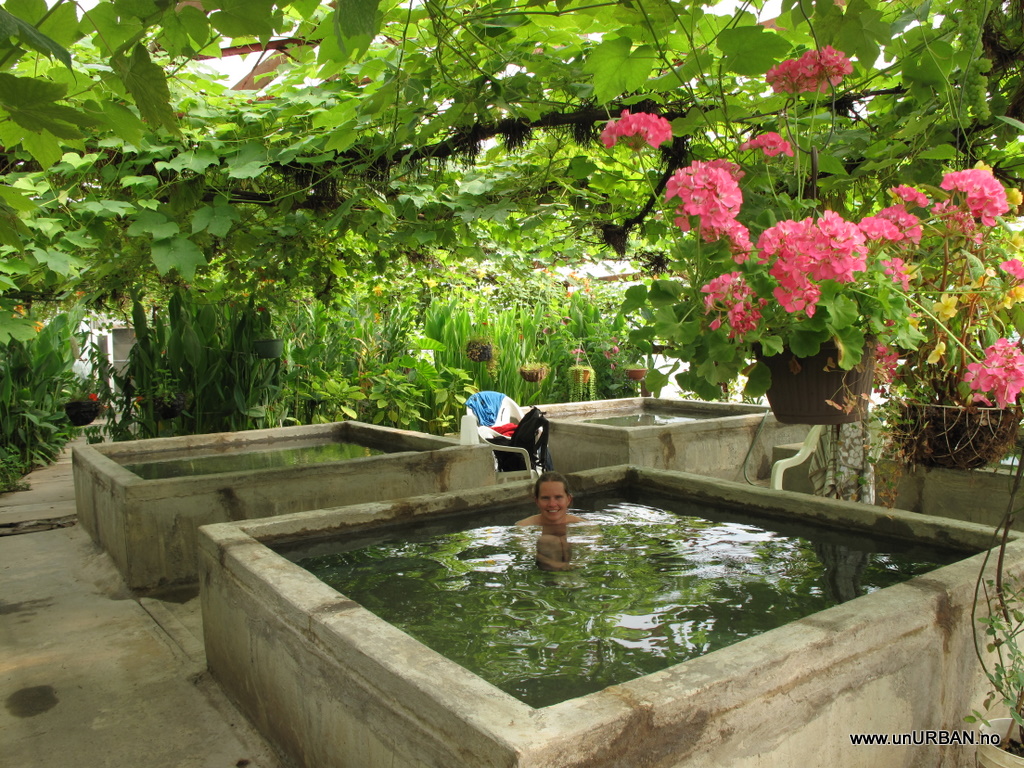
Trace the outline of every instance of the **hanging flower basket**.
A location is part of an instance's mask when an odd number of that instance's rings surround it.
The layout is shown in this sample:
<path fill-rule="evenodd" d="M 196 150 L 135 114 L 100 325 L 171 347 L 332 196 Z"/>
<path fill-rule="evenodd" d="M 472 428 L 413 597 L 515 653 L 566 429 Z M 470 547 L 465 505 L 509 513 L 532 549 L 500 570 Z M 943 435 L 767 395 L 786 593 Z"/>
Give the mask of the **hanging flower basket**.
<path fill-rule="evenodd" d="M 849 371 L 838 368 L 838 350 L 833 344 L 822 345 L 818 354 L 810 357 L 798 357 L 787 350 L 777 356 L 757 358 L 770 369 L 772 380 L 766 395 L 777 421 L 788 424 L 834 425 L 861 421 L 867 413 L 868 399 L 873 384 L 874 372 L 874 345 L 867 344 L 861 363 Z"/>
<path fill-rule="evenodd" d="M 648 372 L 646 368 L 630 368 L 625 371 L 627 376 L 630 380 L 637 381 L 643 380 Z"/>
<path fill-rule="evenodd" d="M 479 339 L 472 339 L 467 342 L 465 350 L 466 355 L 472 362 L 488 362 L 492 360 L 493 356 L 493 345 L 490 341 Z"/>
<path fill-rule="evenodd" d="M 902 403 L 900 409 L 900 417 L 893 430 L 897 444 L 908 462 L 922 466 L 964 470 L 978 468 L 1000 460 L 1014 447 L 1018 437 L 1022 415 L 1021 410 L 1016 407 L 1002 409 L 985 407 L 911 403 Z"/>
<path fill-rule="evenodd" d="M 572 383 L 581 385 L 588 384 L 594 371 L 590 366 L 580 366 L 576 365 L 569 368 L 570 376 Z"/>
<path fill-rule="evenodd" d="M 64 403 L 64 410 L 67 417 L 74 426 L 85 426 L 91 423 L 97 418 L 103 407 L 100 402 L 91 400 L 75 400 Z"/>
<path fill-rule="evenodd" d="M 548 366 L 542 364 L 535 363 L 523 365 L 519 369 L 519 373 L 523 380 L 535 383 L 543 381 L 547 377 L 549 370 Z"/>
<path fill-rule="evenodd" d="M 181 415 L 185 408 L 187 403 L 187 397 L 185 393 L 178 393 L 170 397 L 158 397 L 154 398 L 154 410 L 159 419 L 164 420 L 175 418 Z"/>
<path fill-rule="evenodd" d="M 284 339 L 262 339 L 253 341 L 253 351 L 257 358 L 264 359 L 273 359 L 282 357 L 284 346 Z"/>

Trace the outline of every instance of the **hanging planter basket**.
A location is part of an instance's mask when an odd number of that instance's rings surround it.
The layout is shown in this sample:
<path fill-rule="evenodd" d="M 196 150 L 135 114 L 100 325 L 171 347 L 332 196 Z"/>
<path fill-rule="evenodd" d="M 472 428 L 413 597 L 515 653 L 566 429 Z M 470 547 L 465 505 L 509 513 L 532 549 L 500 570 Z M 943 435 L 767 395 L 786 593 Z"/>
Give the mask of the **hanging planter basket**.
<path fill-rule="evenodd" d="M 519 367 L 519 373 L 522 379 L 528 382 L 538 383 L 544 380 L 547 376 L 549 372 L 548 366 L 540 364 L 530 364 Z"/>
<path fill-rule="evenodd" d="M 758 360 L 770 369 L 772 380 L 766 396 L 777 420 L 787 424 L 834 425 L 861 421 L 867 413 L 868 399 L 873 384 L 874 372 L 874 344 L 867 345 L 860 364 L 847 372 L 837 367 L 838 349 L 832 344 L 823 345 L 818 354 L 810 357 L 798 357 L 786 349 L 781 354 L 770 357 L 758 356 Z"/>
<path fill-rule="evenodd" d="M 625 371 L 628 378 L 634 381 L 641 381 L 645 378 L 648 371 L 646 368 L 630 368 Z"/>
<path fill-rule="evenodd" d="M 470 339 L 467 343 L 465 350 L 466 355 L 472 362 L 488 362 L 492 360 L 493 356 L 493 345 L 491 341 Z"/>
<path fill-rule="evenodd" d="M 999 461 L 1014 447 L 1018 437 L 1022 415 L 1020 408 L 988 408 L 984 407 L 913 403 L 903 403 L 900 407 L 900 418 L 893 428 L 895 439 L 907 461 L 922 466 L 964 470 L 977 468 Z"/>
<path fill-rule="evenodd" d="M 594 372 L 591 367 L 583 366 L 573 366 L 569 368 L 570 378 L 573 384 L 584 385 L 589 383 Z"/>
<path fill-rule="evenodd" d="M 187 404 L 187 396 L 183 393 L 178 393 L 171 397 L 158 397 L 154 398 L 154 410 L 159 419 L 164 420 L 175 418 L 182 414 Z"/>
<path fill-rule="evenodd" d="M 98 416 L 102 409 L 102 404 L 97 401 L 89 400 L 76 400 L 64 403 L 64 410 L 67 417 L 74 426 L 85 426 L 93 422 Z"/>
<path fill-rule="evenodd" d="M 257 358 L 264 359 L 276 359 L 282 356 L 284 348 L 284 339 L 263 339 L 253 341 L 253 351 Z"/>

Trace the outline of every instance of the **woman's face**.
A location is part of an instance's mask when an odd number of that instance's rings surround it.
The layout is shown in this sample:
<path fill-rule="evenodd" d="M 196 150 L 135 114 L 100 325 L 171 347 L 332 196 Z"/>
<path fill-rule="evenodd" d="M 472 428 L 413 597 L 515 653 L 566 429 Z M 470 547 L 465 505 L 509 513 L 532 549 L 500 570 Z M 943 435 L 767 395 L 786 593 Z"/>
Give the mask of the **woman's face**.
<path fill-rule="evenodd" d="M 558 481 L 547 481 L 540 483 L 535 501 L 540 515 L 546 522 L 555 523 L 559 522 L 567 513 L 572 501 L 572 497 L 566 493 L 565 485 Z"/>

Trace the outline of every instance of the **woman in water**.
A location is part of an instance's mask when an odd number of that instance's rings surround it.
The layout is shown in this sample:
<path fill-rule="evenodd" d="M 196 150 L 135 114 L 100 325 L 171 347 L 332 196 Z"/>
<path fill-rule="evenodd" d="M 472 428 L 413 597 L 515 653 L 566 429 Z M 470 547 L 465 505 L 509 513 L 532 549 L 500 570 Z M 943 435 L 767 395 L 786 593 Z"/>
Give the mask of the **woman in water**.
<path fill-rule="evenodd" d="M 568 511 L 572 501 L 572 496 L 566 479 L 557 472 L 545 472 L 537 480 L 534 487 L 534 499 L 538 509 L 538 513 L 517 522 L 518 526 L 540 525 L 542 529 L 536 545 L 536 565 L 543 570 L 568 570 L 572 568 L 570 562 L 572 558 L 571 546 L 567 539 L 567 524 L 585 521 Z"/>

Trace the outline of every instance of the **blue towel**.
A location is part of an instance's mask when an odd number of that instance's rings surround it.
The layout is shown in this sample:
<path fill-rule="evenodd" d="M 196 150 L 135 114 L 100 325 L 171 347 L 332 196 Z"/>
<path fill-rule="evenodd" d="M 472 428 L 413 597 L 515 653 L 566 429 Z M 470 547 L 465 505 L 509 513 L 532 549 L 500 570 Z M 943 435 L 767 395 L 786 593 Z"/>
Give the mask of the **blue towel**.
<path fill-rule="evenodd" d="M 465 403 L 475 414 L 480 425 L 489 427 L 494 426 L 502 403 L 505 397 L 502 393 L 491 391 L 483 391 L 470 396 Z"/>

